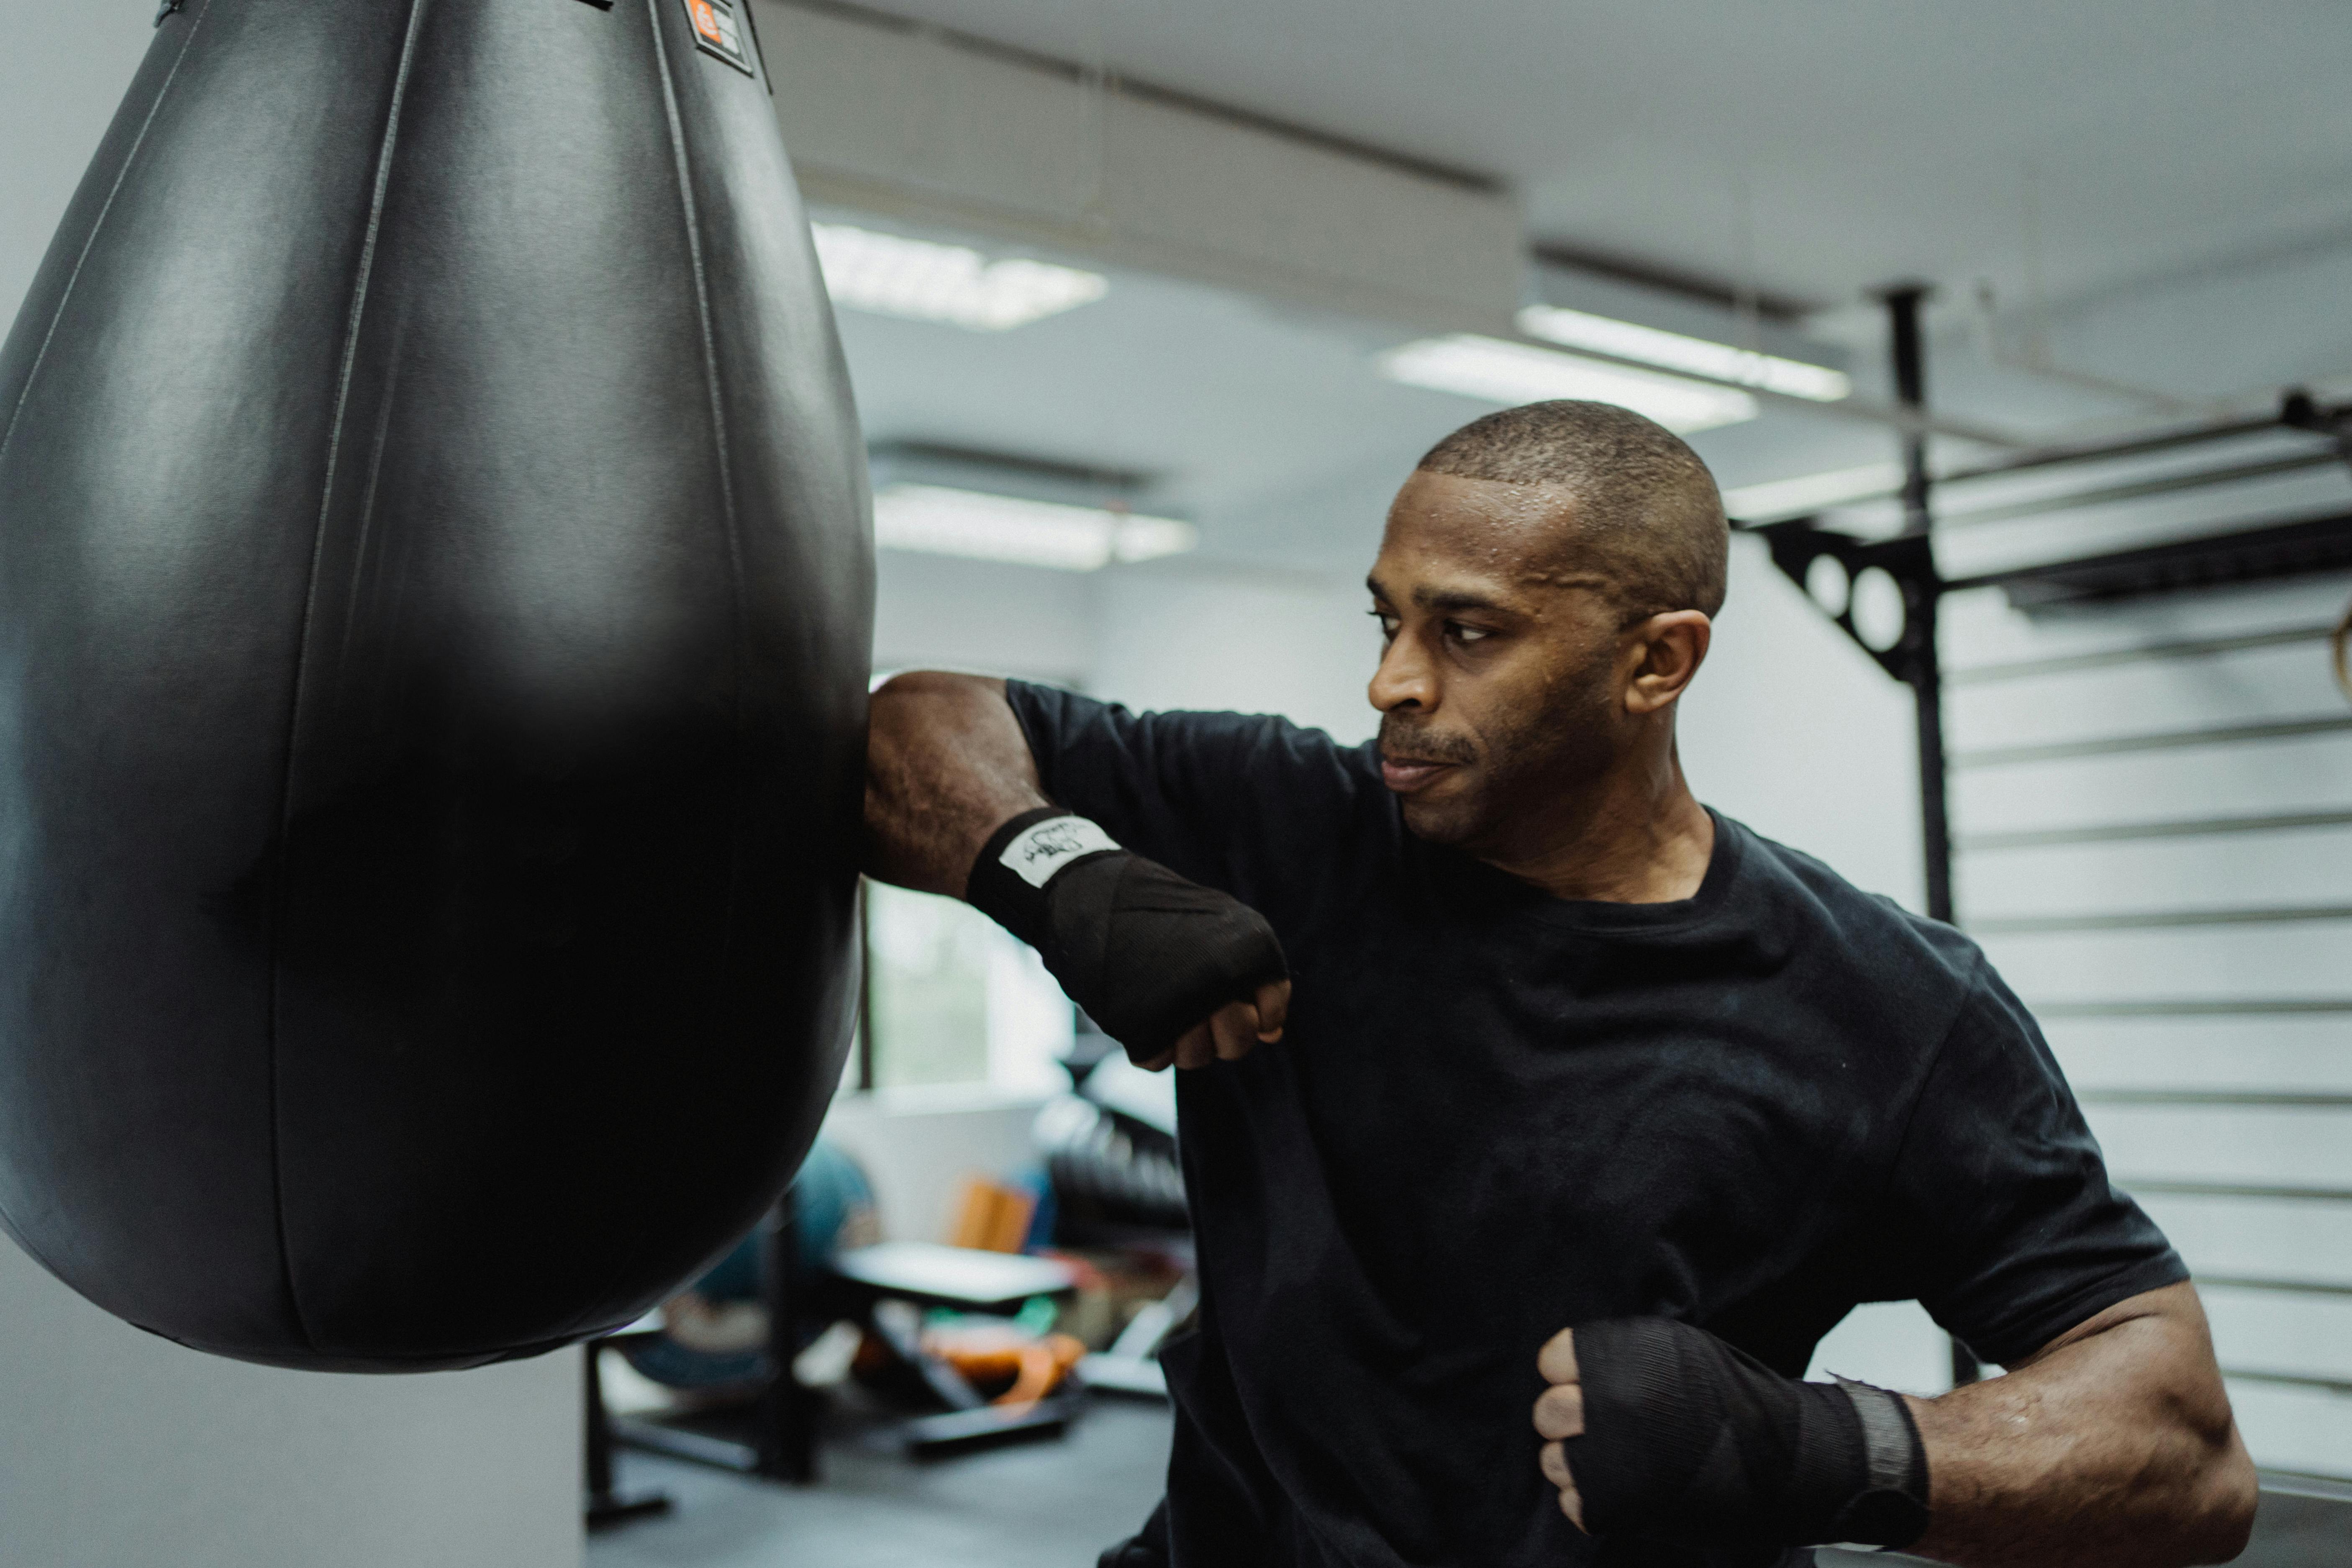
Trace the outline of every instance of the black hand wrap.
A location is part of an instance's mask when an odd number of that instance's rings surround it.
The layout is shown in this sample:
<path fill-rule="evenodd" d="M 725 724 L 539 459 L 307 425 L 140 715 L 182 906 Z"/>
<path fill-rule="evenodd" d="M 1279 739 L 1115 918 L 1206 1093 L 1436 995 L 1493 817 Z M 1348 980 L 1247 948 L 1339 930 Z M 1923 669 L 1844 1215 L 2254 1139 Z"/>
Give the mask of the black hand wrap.
<path fill-rule="evenodd" d="M 1897 1395 L 1857 1384 L 1818 1384 L 1785 1378 L 1705 1331 L 1661 1318 L 1634 1318 L 1576 1326 L 1574 1344 L 1583 1397 L 1584 1431 L 1563 1447 L 1591 1532 L 1652 1535 L 1712 1544 L 1765 1541 L 1790 1546 L 1851 1542 L 1899 1548 L 1918 1539 L 1928 1524 L 1927 1455 L 1907 1408 Z"/>
<path fill-rule="evenodd" d="M 1155 1058 L 1227 1003 L 1254 1000 L 1260 986 L 1287 978 L 1286 963 L 1278 941 L 1263 916 L 1223 892 L 1188 881 L 1155 862 L 1114 846 L 1076 852 L 1027 838 L 1023 848 L 1052 874 L 1040 888 L 1003 860 L 1009 846 L 1042 823 L 1067 819 L 1072 845 L 1100 830 L 1069 812 L 1042 807 L 1015 817 L 998 829 L 973 864 L 966 900 L 1034 947 L 1073 1000 L 1139 1063 Z"/>

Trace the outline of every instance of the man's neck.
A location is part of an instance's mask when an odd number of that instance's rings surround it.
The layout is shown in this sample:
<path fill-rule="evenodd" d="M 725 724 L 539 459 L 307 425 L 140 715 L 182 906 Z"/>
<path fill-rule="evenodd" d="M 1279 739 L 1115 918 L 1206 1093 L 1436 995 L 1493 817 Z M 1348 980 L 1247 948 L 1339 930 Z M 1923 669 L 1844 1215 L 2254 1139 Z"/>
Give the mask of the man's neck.
<path fill-rule="evenodd" d="M 1714 849 L 1715 821 L 1690 790 L 1672 751 L 1658 764 L 1613 771 L 1552 815 L 1530 843 L 1479 857 L 1498 868 L 1559 899 L 1628 903 L 1668 902 L 1694 897 L 1704 880 Z"/>

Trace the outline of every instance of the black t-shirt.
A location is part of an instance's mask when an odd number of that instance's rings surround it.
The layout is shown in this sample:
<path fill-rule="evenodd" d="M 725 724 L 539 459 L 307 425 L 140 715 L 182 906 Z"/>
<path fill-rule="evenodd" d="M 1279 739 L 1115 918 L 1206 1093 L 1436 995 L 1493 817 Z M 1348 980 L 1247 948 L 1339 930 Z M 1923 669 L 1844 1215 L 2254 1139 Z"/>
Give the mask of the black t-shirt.
<path fill-rule="evenodd" d="M 1693 899 L 1649 905 L 1561 900 L 1406 832 L 1373 753 L 1270 717 L 1132 713 L 1065 692 L 1014 682 L 1008 689 L 1050 798 L 1097 821 L 1127 847 L 1259 909 L 1283 941 L 1297 985 L 1284 1040 L 1180 1078 L 1180 1128 L 1204 1294 L 1201 1332 L 1163 1353 L 1179 1416 L 1169 1486 L 1176 1568 L 1549 1568 L 1685 1561 L 1682 1553 L 1622 1542 L 1601 1552 L 1566 1522 L 1535 1461 L 1536 1352 L 1559 1329 L 1587 1320 L 1657 1313 L 1706 1328 L 1789 1375 L 1801 1375 L 1817 1342 L 1860 1301 L 1914 1299 L 1989 1361 L 2014 1362 L 2116 1300 L 2187 1278 L 2156 1226 L 2111 1188 L 2096 1146 L 2033 1021 L 1965 936 L 1854 889 L 1820 863 L 1718 816 L 1712 864 Z"/>

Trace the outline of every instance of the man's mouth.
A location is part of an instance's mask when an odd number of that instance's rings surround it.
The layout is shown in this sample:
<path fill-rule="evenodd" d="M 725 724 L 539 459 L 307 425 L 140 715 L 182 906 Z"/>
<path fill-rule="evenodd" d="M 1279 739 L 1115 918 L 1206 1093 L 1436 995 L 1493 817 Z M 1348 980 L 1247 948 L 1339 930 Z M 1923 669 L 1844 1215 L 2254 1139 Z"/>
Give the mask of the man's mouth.
<path fill-rule="evenodd" d="M 1459 764 L 1437 760 L 1399 756 L 1383 752 L 1381 759 L 1381 769 L 1384 784 L 1392 792 L 1400 794 L 1414 794 Z"/>

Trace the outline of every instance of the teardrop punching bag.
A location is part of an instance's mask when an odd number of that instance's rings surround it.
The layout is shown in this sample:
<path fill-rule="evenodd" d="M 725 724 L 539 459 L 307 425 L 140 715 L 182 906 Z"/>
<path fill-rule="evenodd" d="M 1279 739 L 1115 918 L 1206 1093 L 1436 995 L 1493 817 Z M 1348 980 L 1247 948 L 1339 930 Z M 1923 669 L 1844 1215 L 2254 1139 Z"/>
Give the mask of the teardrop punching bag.
<path fill-rule="evenodd" d="M 0 1221 L 37 1258 L 99 1306 L 189 1346 L 262 1363 L 341 1370 L 427 1370 L 527 1355 L 628 1321 L 742 1234 L 790 1180 L 837 1084 L 846 1037 L 873 575 L 862 455 L 836 342 L 744 5 L 715 0 L 190 0 L 168 15 L 0 354 Z"/>

